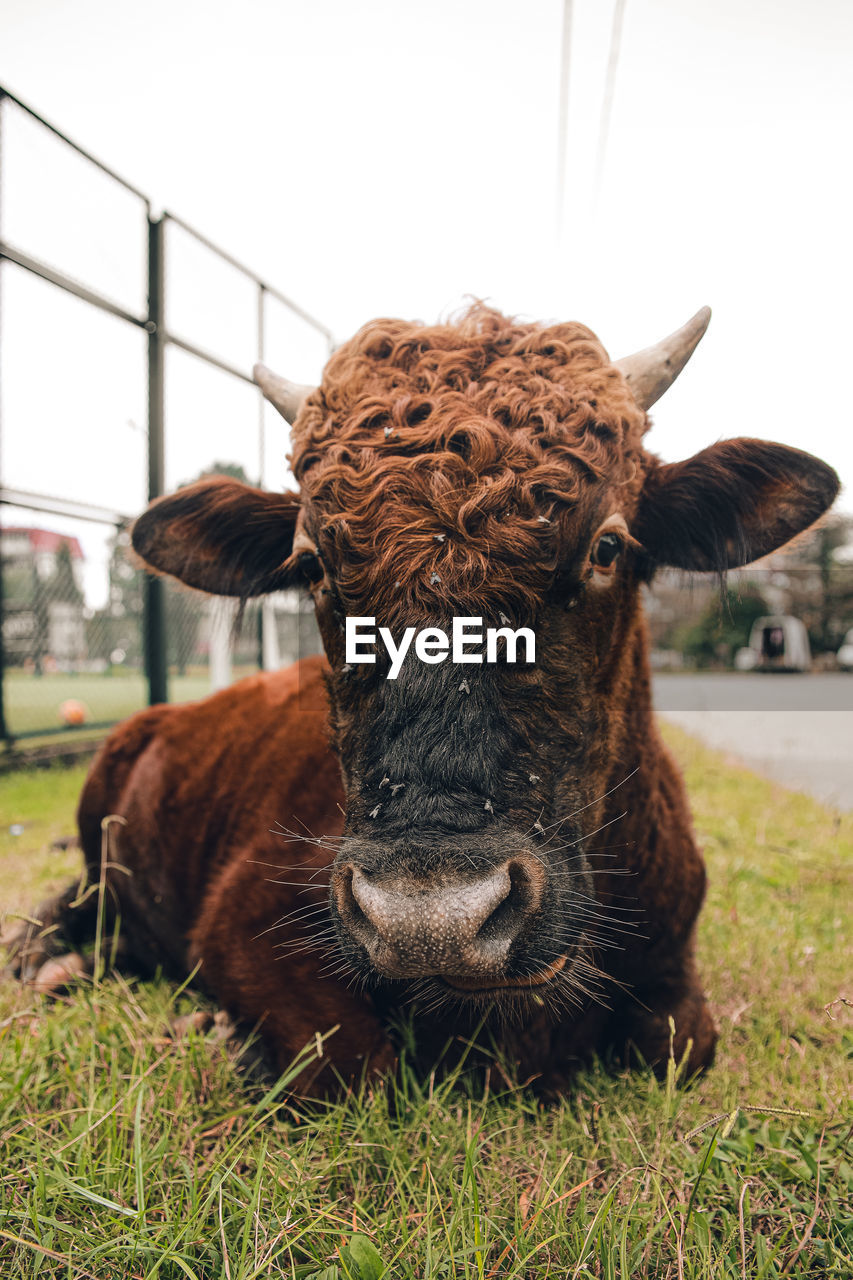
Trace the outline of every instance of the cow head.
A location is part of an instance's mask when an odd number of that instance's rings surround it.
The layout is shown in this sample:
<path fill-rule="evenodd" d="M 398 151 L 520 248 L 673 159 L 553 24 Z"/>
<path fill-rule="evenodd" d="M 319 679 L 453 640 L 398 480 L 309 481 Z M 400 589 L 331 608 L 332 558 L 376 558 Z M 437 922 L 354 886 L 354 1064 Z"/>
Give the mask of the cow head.
<path fill-rule="evenodd" d="M 638 587 L 661 565 L 720 571 L 763 556 L 811 524 L 833 500 L 838 480 L 825 464 L 798 450 L 750 439 L 723 440 L 686 461 L 665 465 L 644 448 L 648 409 L 680 372 L 708 325 L 707 309 L 661 345 L 614 364 L 591 332 L 579 324 L 518 324 L 479 306 L 457 323 L 432 328 L 390 319 L 369 324 L 331 357 L 318 389 L 298 388 L 258 366 L 256 381 L 293 426 L 292 466 L 300 492 L 275 496 L 223 478 L 205 480 L 153 504 L 134 526 L 134 546 L 149 565 L 204 591 L 246 598 L 300 582 L 313 597 L 328 662 L 332 733 L 347 793 L 346 829 L 332 875 L 331 905 L 344 955 L 354 968 L 375 979 L 424 981 L 463 1000 L 558 990 L 569 997 L 584 987 L 587 947 L 601 933 L 590 878 L 589 842 L 609 813 L 604 796 L 638 768 L 649 723 L 648 673 Z M 374 666 L 346 663 L 343 627 L 347 616 L 372 616 L 399 638 L 407 626 L 449 628 L 454 615 L 534 629 L 536 662 L 459 665 L 408 658 L 393 681 L 379 652 Z"/>

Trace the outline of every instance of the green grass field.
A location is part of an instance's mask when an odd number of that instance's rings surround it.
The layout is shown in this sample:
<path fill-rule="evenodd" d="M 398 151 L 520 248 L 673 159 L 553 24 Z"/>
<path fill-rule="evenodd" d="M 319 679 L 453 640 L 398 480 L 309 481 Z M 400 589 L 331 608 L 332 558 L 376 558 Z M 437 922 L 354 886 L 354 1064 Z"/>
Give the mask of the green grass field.
<path fill-rule="evenodd" d="M 481 1077 L 418 1078 L 403 1059 L 398 1078 L 331 1104 L 308 1106 L 287 1096 L 285 1079 L 267 1088 L 240 1075 L 239 1064 L 210 1035 L 174 1042 L 165 1032 L 170 1013 L 199 1003 L 168 985 L 109 978 L 52 1004 L 8 982 L 0 983 L 0 1277 L 253 1279 L 520 1278 L 849 1277 L 853 1274 L 853 1159 L 851 1155 L 853 1028 L 849 915 L 853 892 L 853 820 L 729 767 L 718 757 L 672 731 L 669 736 L 686 770 L 710 873 L 710 891 L 700 930 L 701 963 L 721 1030 L 717 1065 L 687 1089 L 648 1075 L 586 1071 L 563 1103 L 543 1110 L 529 1093 L 511 1084 L 487 1097 Z M 69 833 L 82 769 L 3 778 L 0 899 L 7 909 L 23 909 L 77 868 L 77 854 L 51 852 L 49 842 Z"/>
<path fill-rule="evenodd" d="M 116 669 L 112 674 L 46 674 L 40 677 L 19 671 L 7 672 L 4 689 L 8 727 L 13 736 L 55 731 L 63 723 L 60 708 L 66 700 L 72 699 L 83 703 L 87 710 L 87 719 L 95 723 L 117 722 L 147 705 L 148 692 L 145 678 L 141 673 Z M 185 702 L 206 696 L 211 690 L 208 671 L 200 667 L 184 675 L 169 673 L 169 694 L 171 702 Z M 233 671 L 235 679 L 255 668 Z M 75 733 L 81 734 L 86 731 L 84 726 Z"/>

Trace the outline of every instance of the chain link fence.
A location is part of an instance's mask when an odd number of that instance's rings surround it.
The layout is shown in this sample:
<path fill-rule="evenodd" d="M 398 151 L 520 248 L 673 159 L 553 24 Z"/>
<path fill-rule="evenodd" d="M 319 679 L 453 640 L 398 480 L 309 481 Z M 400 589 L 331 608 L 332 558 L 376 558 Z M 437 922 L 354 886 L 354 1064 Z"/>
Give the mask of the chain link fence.
<path fill-rule="evenodd" d="M 170 212 L 156 218 L 145 195 L 0 88 L 0 736 L 6 743 L 105 728 L 150 702 L 194 699 L 245 674 L 284 665 L 320 647 L 311 609 L 299 593 L 282 593 L 249 606 L 236 633 L 232 603 L 181 589 L 141 573 L 129 555 L 129 524 L 148 500 L 210 473 L 223 473 L 277 490 L 286 484 L 287 428 L 251 383 L 251 365 L 273 351 L 297 381 L 317 381 L 330 349 L 330 331 L 267 283 Z"/>

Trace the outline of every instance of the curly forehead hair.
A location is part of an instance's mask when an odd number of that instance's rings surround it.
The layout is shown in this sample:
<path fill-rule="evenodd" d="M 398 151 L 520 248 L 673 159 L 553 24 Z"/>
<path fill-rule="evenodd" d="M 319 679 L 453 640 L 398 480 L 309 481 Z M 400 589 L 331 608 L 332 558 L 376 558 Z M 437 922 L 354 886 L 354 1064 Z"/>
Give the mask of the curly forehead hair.
<path fill-rule="evenodd" d="M 332 560 L 343 601 L 389 614 L 416 603 L 439 617 L 452 606 L 494 615 L 497 611 L 530 616 L 582 535 L 586 513 L 595 510 L 605 489 L 620 490 L 622 508 L 630 511 L 642 479 L 644 416 L 592 331 L 577 322 L 546 326 L 516 322 L 478 303 L 453 323 L 431 327 L 401 320 L 377 320 L 366 325 L 329 360 L 321 388 L 309 398 L 294 427 L 292 465 L 317 519 L 316 534 Z"/>

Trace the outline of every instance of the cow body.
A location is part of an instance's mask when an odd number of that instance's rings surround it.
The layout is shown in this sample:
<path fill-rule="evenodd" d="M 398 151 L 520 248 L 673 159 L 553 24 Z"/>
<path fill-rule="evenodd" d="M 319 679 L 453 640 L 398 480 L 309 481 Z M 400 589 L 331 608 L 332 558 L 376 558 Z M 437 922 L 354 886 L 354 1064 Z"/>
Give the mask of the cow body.
<path fill-rule="evenodd" d="M 394 1057 L 388 1017 L 412 1004 L 427 1044 L 493 1024 L 523 1077 L 560 1089 L 578 1061 L 612 1050 L 658 1065 L 673 1051 L 693 1072 L 710 1064 L 716 1036 L 694 963 L 695 924 L 706 886 L 681 780 L 655 729 L 639 584 L 661 563 L 721 570 L 767 552 L 818 517 L 837 491 L 835 473 L 808 455 L 759 441 L 726 441 L 681 464 L 663 465 L 643 448 L 647 404 L 688 358 L 670 340 L 661 356 L 617 369 L 582 326 L 519 326 L 481 308 L 456 328 L 376 322 L 333 356 L 321 387 L 294 405 L 294 467 L 301 493 L 276 497 L 217 477 L 155 503 L 135 526 L 134 546 L 147 563 L 197 588 L 246 597 L 300 581 L 313 595 L 326 657 L 249 679 L 196 705 L 151 708 L 116 729 L 93 766 L 80 805 L 80 830 L 90 881 L 104 873 L 130 958 L 145 971 L 190 972 L 244 1026 L 256 1026 L 279 1070 L 316 1034 L 337 1026 L 313 1085 L 386 1068 Z M 456 615 L 535 628 L 537 661 L 488 667 L 407 661 L 391 681 L 384 663 L 355 667 L 343 657 L 346 618 L 369 615 L 398 628 L 450 625 Z M 51 933 L 28 936 L 18 951 L 20 971 L 34 973 L 61 934 L 77 945 L 92 928 L 93 896 L 80 908 L 66 892 L 42 911 Z M 692 349 L 708 321 L 701 314 L 681 343 Z M 275 400 L 289 415 L 293 391 L 288 383 Z"/>
<path fill-rule="evenodd" d="M 198 981 L 242 1026 L 260 1025 L 274 1065 L 282 1070 L 316 1033 L 335 1027 L 336 1055 L 344 1071 L 355 1072 L 365 1057 L 387 1064 L 386 1046 L 374 1012 L 333 979 L 317 979 L 320 958 L 314 949 L 290 958 L 287 944 L 306 942 L 322 931 L 322 924 L 309 911 L 328 899 L 329 850 L 285 835 L 283 828 L 335 837 L 341 831 L 343 794 L 337 762 L 329 747 L 323 661 L 315 657 L 279 673 L 250 677 L 204 701 L 176 707 L 158 706 L 135 715 L 112 734 L 95 761 L 81 797 L 78 820 L 88 875 L 94 883 L 100 875 L 103 839 L 109 838 L 109 860 L 124 869 L 108 872 L 110 915 L 119 910 L 126 957 L 148 975 L 160 967 L 180 981 L 200 962 Z M 102 820 L 113 813 L 124 818 L 103 834 Z"/>
<path fill-rule="evenodd" d="M 395 994 L 359 995 L 327 969 L 331 944 L 326 907 L 336 838 L 343 832 L 345 796 L 338 763 L 329 745 L 325 661 L 314 657 L 278 673 L 252 676 L 201 702 L 142 711 L 115 730 L 97 757 L 82 793 L 78 818 L 90 882 L 99 880 L 104 839 L 109 839 L 109 861 L 122 867 L 108 872 L 110 915 L 118 908 L 127 959 L 147 975 L 160 968 L 179 981 L 199 964 L 198 981 L 242 1027 L 258 1026 L 276 1069 L 283 1070 L 315 1033 L 338 1026 L 326 1052 L 342 1076 L 389 1066 L 395 1052 L 382 1023 Z M 558 1019 L 532 1006 L 525 1021 L 503 1032 L 521 1075 L 551 1089 L 591 1055 L 634 1045 L 645 1060 L 657 1063 L 669 1053 L 668 1015 L 675 1017 L 680 1051 L 692 1040 L 691 1067 L 708 1064 L 716 1036 L 692 962 L 693 927 L 704 893 L 705 872 L 691 834 L 682 783 L 652 724 L 647 724 L 640 767 L 633 775 L 621 753 L 612 759 L 612 794 L 595 811 L 602 833 L 588 848 L 599 903 L 614 908 L 611 932 L 603 931 L 608 977 L 589 974 L 590 997 Z M 465 1034 L 473 1020 L 456 1008 L 451 1019 L 432 1017 L 424 1036 L 431 1047 L 449 1031 Z M 74 937 L 76 912 L 62 910 L 61 924 Z M 124 818 L 104 834 L 102 823 L 111 814 Z M 665 1003 L 655 1018 L 647 1009 Z M 311 832 L 322 844 L 301 838 Z"/>

